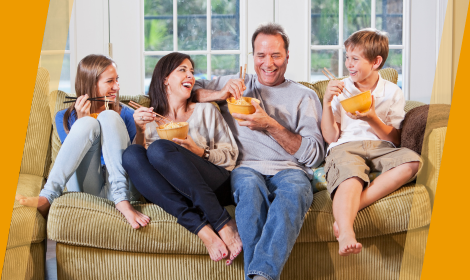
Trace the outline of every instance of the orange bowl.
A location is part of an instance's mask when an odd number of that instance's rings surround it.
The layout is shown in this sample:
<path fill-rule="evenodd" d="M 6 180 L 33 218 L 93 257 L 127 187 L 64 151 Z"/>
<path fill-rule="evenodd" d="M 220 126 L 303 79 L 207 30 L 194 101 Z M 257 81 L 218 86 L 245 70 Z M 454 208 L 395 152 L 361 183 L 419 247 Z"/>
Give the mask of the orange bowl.
<path fill-rule="evenodd" d="M 99 114 L 100 113 L 91 113 L 90 116 L 96 119 L 97 119 L 97 118 Z"/>
<path fill-rule="evenodd" d="M 363 113 L 367 112 L 370 108 L 372 101 L 371 91 L 369 90 L 359 94 L 341 101 L 340 102 L 345 111 L 350 113 L 354 115 L 356 114 L 356 111 Z"/>
<path fill-rule="evenodd" d="M 172 141 L 173 138 L 184 139 L 186 139 L 189 129 L 189 124 L 186 122 L 178 122 L 180 123 L 177 123 L 182 125 L 181 127 L 173 128 L 163 128 L 162 129 L 163 125 L 157 128 L 157 132 L 160 138 Z"/>
<path fill-rule="evenodd" d="M 231 97 L 226 100 L 227 102 L 229 111 L 231 114 L 236 113 L 248 115 L 246 114 L 252 114 L 256 111 L 255 107 L 251 104 L 251 100 L 255 100 L 259 105 L 260 101 L 258 99 L 249 97 L 242 97 L 245 101 L 249 103 L 248 105 L 239 105 L 235 104 L 236 100 L 234 97 Z M 235 118 L 236 120 L 243 121 L 242 119 Z"/>

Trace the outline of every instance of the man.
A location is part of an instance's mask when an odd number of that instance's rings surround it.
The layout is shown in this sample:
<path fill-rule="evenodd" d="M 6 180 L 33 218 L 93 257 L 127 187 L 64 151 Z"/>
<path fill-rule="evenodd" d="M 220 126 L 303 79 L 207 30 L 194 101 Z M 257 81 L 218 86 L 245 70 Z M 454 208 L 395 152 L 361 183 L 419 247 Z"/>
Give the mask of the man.
<path fill-rule="evenodd" d="M 197 80 L 194 89 L 196 98 L 199 102 L 220 101 L 221 112 L 229 125 L 237 141 L 240 152 L 236 168 L 231 175 L 232 189 L 236 205 L 236 220 L 243 245 L 246 279 L 278 279 L 292 249 L 303 223 L 304 217 L 312 202 L 313 196 L 310 181 L 312 174 L 311 167 L 316 167 L 323 161 L 325 154 L 324 143 L 320 129 L 322 110 L 318 97 L 313 91 L 284 77 L 289 57 L 289 40 L 282 27 L 278 24 L 271 23 L 258 27 L 252 37 L 252 43 L 256 75 L 246 75 L 245 81 L 234 76 L 226 76 L 210 81 Z M 242 96 L 258 98 L 261 103 L 252 102 L 257 111 L 250 115 L 235 114 L 231 115 L 224 100 L 231 96 L 238 98 Z M 234 117 L 243 120 L 237 122 Z"/>

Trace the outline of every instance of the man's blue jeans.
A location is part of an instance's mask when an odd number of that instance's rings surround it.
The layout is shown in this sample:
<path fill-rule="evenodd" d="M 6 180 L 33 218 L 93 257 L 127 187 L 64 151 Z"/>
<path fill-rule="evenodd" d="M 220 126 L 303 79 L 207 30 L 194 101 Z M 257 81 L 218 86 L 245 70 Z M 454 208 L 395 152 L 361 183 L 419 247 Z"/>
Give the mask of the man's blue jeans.
<path fill-rule="evenodd" d="M 246 280 L 256 275 L 260 275 L 270 280 L 276 280 L 280 278 L 282 269 L 288 258 L 301 229 L 305 215 L 312 203 L 313 195 L 310 182 L 306 174 L 302 170 L 290 169 L 284 170 L 273 176 L 266 176 L 248 167 L 238 167 L 231 173 L 231 181 L 236 207 L 236 220 L 243 246 L 244 254 L 244 265 Z"/>

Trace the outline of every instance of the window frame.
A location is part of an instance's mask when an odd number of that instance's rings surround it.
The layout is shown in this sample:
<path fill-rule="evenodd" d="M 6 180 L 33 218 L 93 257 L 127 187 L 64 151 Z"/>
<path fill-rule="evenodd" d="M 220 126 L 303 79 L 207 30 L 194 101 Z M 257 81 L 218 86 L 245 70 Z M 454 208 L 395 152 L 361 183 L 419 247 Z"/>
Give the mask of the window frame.
<path fill-rule="evenodd" d="M 163 56 L 176 51 L 190 55 L 207 55 L 207 76 L 210 80 L 212 73 L 212 55 L 239 55 L 239 61 L 240 65 L 247 63 L 248 59 L 247 42 L 247 20 L 246 9 L 248 0 L 239 0 L 239 13 L 240 17 L 239 21 L 240 25 L 239 28 L 240 32 L 239 37 L 239 50 L 212 50 L 211 47 L 212 35 L 210 31 L 212 26 L 211 7 L 211 0 L 207 0 L 206 9 L 207 22 L 206 23 L 207 33 L 206 38 L 207 46 L 207 50 L 188 51 L 178 50 L 178 37 L 177 18 L 178 20 L 177 0 L 173 0 L 173 50 L 169 51 L 145 51 L 145 34 L 144 30 L 145 26 L 145 21 L 144 0 L 140 0 L 140 9 L 141 13 L 140 17 L 141 21 L 141 30 L 140 34 L 141 46 L 141 85 L 143 93 L 145 94 L 145 56 Z"/>
<path fill-rule="evenodd" d="M 403 16 L 402 45 L 389 45 L 390 50 L 398 49 L 402 50 L 402 89 L 408 101 L 410 98 L 410 94 L 409 69 L 410 65 L 409 61 L 410 47 L 410 0 L 403 0 Z M 311 76 L 311 50 L 338 50 L 338 73 L 344 73 L 344 58 L 343 54 L 344 48 L 344 24 L 343 20 L 344 16 L 344 0 L 339 0 L 339 19 L 338 24 L 339 28 L 338 41 L 338 45 L 312 45 L 311 31 L 311 0 L 308 0 L 308 7 L 309 14 L 308 21 L 308 31 L 309 29 L 308 37 L 309 43 L 308 54 L 308 78 L 312 83 Z M 371 0 L 371 22 L 369 27 L 376 28 L 376 0 Z"/>

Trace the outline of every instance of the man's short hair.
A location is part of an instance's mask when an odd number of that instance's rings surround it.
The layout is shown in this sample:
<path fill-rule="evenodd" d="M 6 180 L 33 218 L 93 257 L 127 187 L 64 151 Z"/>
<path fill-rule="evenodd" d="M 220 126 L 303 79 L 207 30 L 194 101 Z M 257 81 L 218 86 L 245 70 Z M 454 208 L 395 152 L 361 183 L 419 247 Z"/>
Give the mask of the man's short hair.
<path fill-rule="evenodd" d="M 271 23 L 262 24 L 256 29 L 252 36 L 252 43 L 253 53 L 254 51 L 254 43 L 257 36 L 261 33 L 261 34 L 270 35 L 280 35 L 282 38 L 284 42 L 284 47 L 286 51 L 286 55 L 287 54 L 289 46 L 289 39 L 283 27 L 279 24 L 270 22 Z"/>
<path fill-rule="evenodd" d="M 355 32 L 343 43 L 347 51 L 350 47 L 352 50 L 358 46 L 362 47 L 363 53 L 366 59 L 370 62 L 374 62 L 377 56 L 380 56 L 384 59 L 378 69 L 382 68 L 388 56 L 389 50 L 389 42 L 387 33 L 376 29 L 371 28 L 367 28 Z"/>

